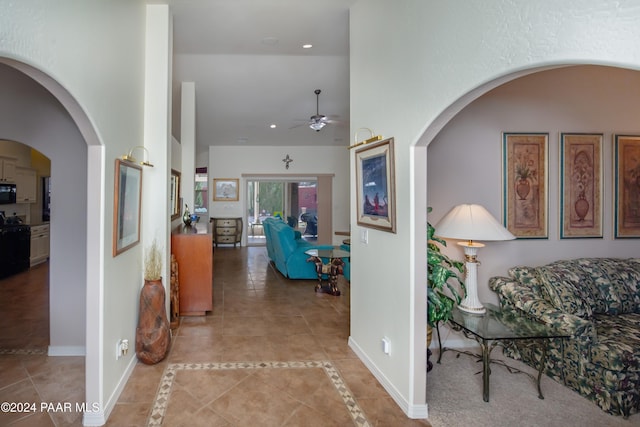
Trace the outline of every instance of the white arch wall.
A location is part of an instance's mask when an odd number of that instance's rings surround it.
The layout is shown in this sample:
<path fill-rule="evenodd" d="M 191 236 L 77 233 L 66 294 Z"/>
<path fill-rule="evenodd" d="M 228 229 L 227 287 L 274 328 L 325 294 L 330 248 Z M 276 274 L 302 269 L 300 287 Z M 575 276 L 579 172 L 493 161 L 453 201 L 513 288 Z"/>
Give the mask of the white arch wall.
<path fill-rule="evenodd" d="M 134 342 L 139 290 L 142 284 L 142 244 L 114 258 L 111 254 L 112 234 L 114 160 L 124 154 L 133 146 L 142 144 L 144 135 L 145 2 L 80 2 L 69 0 L 50 2 L 27 0 L 18 2 L 0 0 L 0 26 L 4 34 L 0 39 L 0 56 L 25 65 L 25 69 L 54 94 L 68 110 L 85 140 L 84 160 L 79 162 L 85 173 L 87 190 L 84 194 L 87 210 L 83 212 L 86 233 L 85 246 L 88 252 L 81 257 L 68 259 L 79 269 L 86 268 L 87 274 L 83 279 L 87 295 L 87 316 L 78 323 L 82 329 L 86 324 L 86 402 L 100 404 L 100 411 L 84 417 L 86 425 L 101 425 L 136 358 L 134 352 L 119 360 L 114 357 L 117 339 L 126 338 Z M 164 187 L 168 173 L 158 172 L 155 179 Z M 72 303 L 63 307 L 69 313 L 77 309 Z M 80 230 L 75 237 L 81 239 L 84 233 Z"/>
<path fill-rule="evenodd" d="M 602 0 L 557 2 L 548 0 L 534 2 L 505 0 L 483 0 L 444 2 L 405 1 L 400 4 L 381 0 L 356 2 L 351 11 L 351 128 L 369 127 L 386 137 L 394 136 L 396 143 L 396 177 L 398 233 L 392 234 L 370 230 L 368 245 L 352 239 L 353 260 L 371 260 L 371 262 L 352 262 L 352 298 L 351 345 L 409 416 L 426 417 L 425 386 L 426 382 L 424 336 L 426 321 L 426 299 L 422 290 L 426 281 L 426 146 L 452 115 L 481 93 L 528 70 L 566 64 L 588 63 L 618 65 L 634 69 L 640 68 L 640 51 L 638 46 L 640 10 L 636 5 Z M 357 237 L 361 229 L 355 221 L 355 192 L 351 204 L 351 231 Z M 384 335 L 390 338 L 393 351 L 387 356 L 381 351 L 380 340 Z M 384 258 L 393 268 L 376 267 Z"/>

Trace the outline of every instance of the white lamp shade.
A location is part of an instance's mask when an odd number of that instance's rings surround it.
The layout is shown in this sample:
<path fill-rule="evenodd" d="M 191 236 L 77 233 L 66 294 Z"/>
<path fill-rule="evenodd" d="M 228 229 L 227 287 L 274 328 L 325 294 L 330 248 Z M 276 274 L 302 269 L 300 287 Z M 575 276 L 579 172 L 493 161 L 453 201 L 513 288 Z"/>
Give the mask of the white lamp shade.
<path fill-rule="evenodd" d="M 475 204 L 461 204 L 450 210 L 435 226 L 435 234 L 440 237 L 454 239 L 478 241 L 495 241 L 512 240 L 516 237 L 511 233 L 488 212 L 483 206 Z"/>

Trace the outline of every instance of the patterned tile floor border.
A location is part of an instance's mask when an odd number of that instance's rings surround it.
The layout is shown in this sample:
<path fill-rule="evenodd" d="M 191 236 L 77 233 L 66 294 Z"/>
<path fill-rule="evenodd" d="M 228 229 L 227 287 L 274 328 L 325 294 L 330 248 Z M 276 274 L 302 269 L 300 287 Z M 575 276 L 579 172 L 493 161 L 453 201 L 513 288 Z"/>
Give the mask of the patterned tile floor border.
<path fill-rule="evenodd" d="M 342 398 L 353 419 L 355 427 L 369 427 L 370 425 L 358 404 L 337 370 L 330 361 L 306 361 L 266 362 L 231 362 L 209 363 L 172 363 L 165 368 L 147 426 L 161 426 L 163 421 L 170 396 L 172 387 L 177 371 L 184 370 L 225 370 L 248 369 L 254 370 L 267 369 L 290 369 L 295 368 L 299 369 L 322 368 Z"/>

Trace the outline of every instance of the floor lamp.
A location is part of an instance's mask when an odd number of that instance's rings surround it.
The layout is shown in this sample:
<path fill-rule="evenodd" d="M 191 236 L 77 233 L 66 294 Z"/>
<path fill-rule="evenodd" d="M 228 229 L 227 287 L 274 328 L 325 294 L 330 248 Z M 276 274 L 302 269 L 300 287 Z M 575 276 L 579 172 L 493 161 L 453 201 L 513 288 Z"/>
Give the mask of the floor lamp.
<path fill-rule="evenodd" d="M 463 247 L 465 254 L 465 274 L 466 296 L 463 301 L 459 304 L 458 308 L 468 313 L 483 314 L 486 310 L 479 300 L 477 290 L 477 255 L 478 249 L 486 245 L 475 241 L 502 241 L 516 238 L 482 206 L 475 204 L 463 204 L 455 207 L 444 216 L 435 226 L 435 233 L 438 237 L 463 240 L 457 244 Z"/>

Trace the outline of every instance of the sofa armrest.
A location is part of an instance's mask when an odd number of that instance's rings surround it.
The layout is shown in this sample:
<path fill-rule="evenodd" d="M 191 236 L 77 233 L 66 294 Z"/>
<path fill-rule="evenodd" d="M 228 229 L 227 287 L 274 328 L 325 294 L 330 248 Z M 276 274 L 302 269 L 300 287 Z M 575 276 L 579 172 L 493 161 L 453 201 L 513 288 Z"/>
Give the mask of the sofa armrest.
<path fill-rule="evenodd" d="M 502 277 L 492 277 L 489 282 L 489 287 L 497 293 L 502 307 L 514 310 L 532 319 L 548 325 L 575 338 L 582 340 L 585 344 L 596 341 L 596 329 L 591 321 L 560 310 L 555 307 L 535 291 L 533 287 L 521 283 L 510 278 Z"/>

